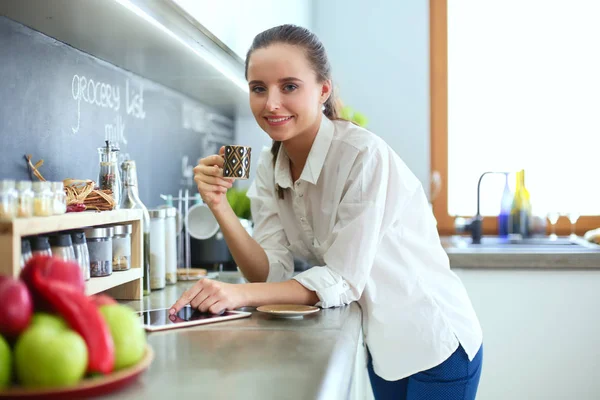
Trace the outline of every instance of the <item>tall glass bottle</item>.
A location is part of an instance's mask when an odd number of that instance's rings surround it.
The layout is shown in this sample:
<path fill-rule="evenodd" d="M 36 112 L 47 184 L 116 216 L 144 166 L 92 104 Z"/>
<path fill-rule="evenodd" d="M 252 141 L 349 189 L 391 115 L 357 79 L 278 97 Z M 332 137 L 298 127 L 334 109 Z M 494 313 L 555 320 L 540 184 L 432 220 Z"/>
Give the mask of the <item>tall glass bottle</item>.
<path fill-rule="evenodd" d="M 509 185 L 509 181 L 508 180 L 509 174 L 505 173 L 505 184 L 501 200 L 500 212 L 498 216 L 498 235 L 501 237 L 507 237 L 511 229 L 511 211 L 513 199 L 513 195 Z"/>
<path fill-rule="evenodd" d="M 151 291 L 150 282 L 150 217 L 147 209 L 140 199 L 137 184 L 137 171 L 135 161 L 131 160 L 126 160 L 121 164 L 122 172 L 122 180 L 123 184 L 121 208 L 126 209 L 141 209 L 143 213 L 143 287 L 144 295 L 149 295 Z"/>
<path fill-rule="evenodd" d="M 519 234 L 523 237 L 527 237 L 531 235 L 531 205 L 529 193 L 525 186 L 525 171 L 521 170 L 517 172 L 516 187 L 511 210 L 512 228 L 512 233 Z"/>

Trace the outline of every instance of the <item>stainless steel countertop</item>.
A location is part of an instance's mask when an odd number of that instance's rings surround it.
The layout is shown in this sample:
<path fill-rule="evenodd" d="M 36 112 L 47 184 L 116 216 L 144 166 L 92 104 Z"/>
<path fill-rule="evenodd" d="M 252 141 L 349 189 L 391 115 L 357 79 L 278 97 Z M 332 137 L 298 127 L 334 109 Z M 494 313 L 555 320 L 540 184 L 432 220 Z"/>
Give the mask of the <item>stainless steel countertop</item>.
<path fill-rule="evenodd" d="M 132 385 L 113 394 L 111 398 L 128 399 L 167 399 L 171 398 L 228 399 L 327 399 L 348 398 L 358 342 L 361 331 L 361 312 L 357 303 L 333 309 L 325 309 L 301 319 L 277 319 L 248 308 L 243 310 L 253 311 L 253 316 L 244 319 L 160 332 L 149 333 L 148 342 L 155 352 L 155 358 L 149 369 Z M 140 301 L 122 302 L 137 310 L 170 307 L 182 292 L 193 284 L 189 282 L 181 282 L 156 292 Z M 221 273 L 219 280 L 231 282 L 242 282 L 238 273 Z"/>
<path fill-rule="evenodd" d="M 600 269 L 600 250 L 593 250 L 571 246 L 563 246 L 564 248 L 556 248 L 552 249 L 541 247 L 537 248 L 513 246 L 502 248 L 491 247 L 457 246 L 453 236 L 442 236 L 441 242 L 449 258 L 451 268 L 513 268 L 518 269 L 522 268 L 541 269 Z"/>

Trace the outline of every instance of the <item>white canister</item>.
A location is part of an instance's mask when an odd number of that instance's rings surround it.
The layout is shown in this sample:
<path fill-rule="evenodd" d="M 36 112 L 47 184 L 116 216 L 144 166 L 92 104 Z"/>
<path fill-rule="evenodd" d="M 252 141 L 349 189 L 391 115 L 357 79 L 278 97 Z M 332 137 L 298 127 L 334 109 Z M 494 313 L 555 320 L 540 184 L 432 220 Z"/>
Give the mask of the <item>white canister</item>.
<path fill-rule="evenodd" d="M 176 226 L 177 210 L 174 206 L 165 208 L 166 214 L 165 224 L 166 248 L 166 284 L 173 284 L 177 283 L 177 235 Z"/>
<path fill-rule="evenodd" d="M 165 209 L 156 209 L 154 210 L 149 210 L 150 220 L 150 284 L 151 290 L 163 289 L 166 284 L 166 270 L 165 272 L 166 262 L 165 223 L 166 213 Z"/>

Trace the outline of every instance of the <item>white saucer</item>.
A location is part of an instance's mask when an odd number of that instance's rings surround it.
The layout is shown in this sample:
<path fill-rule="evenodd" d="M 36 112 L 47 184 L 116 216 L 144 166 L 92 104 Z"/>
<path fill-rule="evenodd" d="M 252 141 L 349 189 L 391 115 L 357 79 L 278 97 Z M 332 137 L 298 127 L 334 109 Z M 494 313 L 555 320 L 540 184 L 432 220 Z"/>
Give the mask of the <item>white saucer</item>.
<path fill-rule="evenodd" d="M 299 305 L 283 304 L 278 304 L 276 305 L 264 305 L 257 308 L 257 311 L 281 318 L 300 318 L 306 315 L 312 314 L 320 311 L 320 308 L 312 306 Z"/>

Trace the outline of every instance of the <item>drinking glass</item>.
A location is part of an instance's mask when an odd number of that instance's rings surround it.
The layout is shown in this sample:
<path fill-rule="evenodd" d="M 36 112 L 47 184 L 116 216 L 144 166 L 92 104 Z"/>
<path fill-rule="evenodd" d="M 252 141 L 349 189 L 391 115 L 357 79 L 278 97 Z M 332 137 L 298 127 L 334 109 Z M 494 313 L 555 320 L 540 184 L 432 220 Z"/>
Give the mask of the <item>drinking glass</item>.
<path fill-rule="evenodd" d="M 556 211 L 550 211 L 552 212 L 548 212 L 547 217 L 551 227 L 551 231 L 550 238 L 551 240 L 555 240 L 557 239 L 556 230 L 556 224 L 558 220 L 560 217 L 560 213 Z"/>
<path fill-rule="evenodd" d="M 570 237 L 572 238 L 576 238 L 577 236 L 575 232 L 576 223 L 580 216 L 580 212 L 572 211 L 574 212 L 569 212 L 567 216 L 571 224 L 571 232 Z"/>

